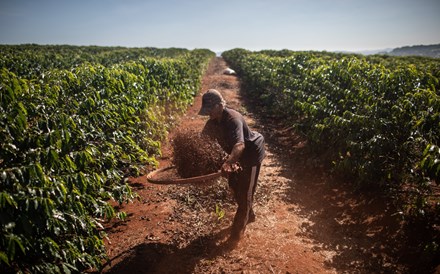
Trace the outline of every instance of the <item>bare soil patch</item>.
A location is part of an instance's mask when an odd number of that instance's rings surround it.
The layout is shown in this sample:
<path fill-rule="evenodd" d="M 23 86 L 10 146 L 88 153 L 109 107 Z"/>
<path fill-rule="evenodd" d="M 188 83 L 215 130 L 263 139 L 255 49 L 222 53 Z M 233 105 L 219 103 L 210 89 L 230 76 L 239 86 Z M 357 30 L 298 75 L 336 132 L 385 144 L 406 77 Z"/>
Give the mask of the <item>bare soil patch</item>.
<path fill-rule="evenodd" d="M 223 178 L 200 185 L 156 185 L 148 183 L 145 176 L 131 179 L 130 183 L 140 198 L 132 203 L 122 205 L 120 209 L 128 213 L 127 221 L 114 221 L 106 225 L 108 236 L 107 250 L 110 260 L 104 268 L 103 273 L 404 273 L 424 271 L 416 254 L 405 233 L 404 227 L 391 203 L 377 195 L 365 194 L 355 190 L 348 184 L 331 177 L 307 154 L 306 143 L 287 127 L 279 121 L 260 119 L 257 107 L 245 100 L 238 76 L 221 74 L 227 65 L 222 58 L 214 58 L 204 78 L 200 94 L 164 144 L 160 167 L 167 167 L 171 162 L 171 141 L 179 130 L 189 128 L 200 131 L 208 118 L 196 115 L 200 108 L 202 92 L 213 87 L 221 92 L 230 106 L 244 114 L 250 126 L 265 135 L 267 146 L 267 156 L 262 166 L 255 199 L 256 221 L 248 225 L 244 239 L 234 249 L 225 244 L 236 208 L 226 182 Z"/>

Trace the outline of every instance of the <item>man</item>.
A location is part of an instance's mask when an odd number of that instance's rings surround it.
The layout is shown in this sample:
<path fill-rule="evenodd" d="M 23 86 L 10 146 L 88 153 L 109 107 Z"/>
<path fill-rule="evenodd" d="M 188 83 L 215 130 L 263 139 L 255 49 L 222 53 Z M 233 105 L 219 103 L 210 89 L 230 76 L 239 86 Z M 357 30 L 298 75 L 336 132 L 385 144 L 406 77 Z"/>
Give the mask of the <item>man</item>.
<path fill-rule="evenodd" d="M 233 191 L 235 200 L 238 206 L 232 226 L 230 240 L 237 243 L 243 235 L 247 224 L 251 222 L 255 221 L 255 214 L 252 207 L 253 200 L 261 164 L 265 156 L 264 142 L 264 138 L 260 133 L 250 130 L 242 115 L 238 112 L 230 108 L 226 107 L 226 103 L 221 94 L 217 90 L 211 89 L 202 96 L 202 106 L 198 114 L 210 117 L 202 132 L 216 139 L 222 147 L 229 155 L 222 167 L 222 171 L 228 178 L 228 184 Z M 237 164 L 242 168 L 237 170 Z"/>

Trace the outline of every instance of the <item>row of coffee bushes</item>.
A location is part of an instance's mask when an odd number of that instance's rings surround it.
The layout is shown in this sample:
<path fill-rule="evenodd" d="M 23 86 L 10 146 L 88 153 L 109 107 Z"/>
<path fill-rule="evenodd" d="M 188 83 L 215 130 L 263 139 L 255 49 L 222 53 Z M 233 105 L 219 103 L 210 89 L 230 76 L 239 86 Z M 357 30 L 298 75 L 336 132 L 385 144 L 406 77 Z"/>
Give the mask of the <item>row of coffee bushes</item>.
<path fill-rule="evenodd" d="M 294 127 L 308 139 L 309 148 L 324 156 L 323 160 L 334 167 L 335 172 L 342 174 L 361 187 L 373 187 L 405 193 L 405 206 L 406 212 L 420 215 L 427 214 L 427 209 L 433 206 L 439 208 L 438 196 L 432 195 L 440 181 L 440 95 L 440 60 L 432 58 L 375 56 L 368 57 L 338 53 L 320 52 L 269 51 L 253 52 L 242 49 L 234 49 L 223 53 L 223 57 L 240 75 L 249 92 L 260 101 L 266 115 L 282 119 Z"/>
<path fill-rule="evenodd" d="M 108 202 L 115 200 L 122 203 L 136 197 L 125 181 L 126 176 L 138 174 L 141 167 L 157 165 L 155 157 L 160 154 L 160 141 L 164 138 L 174 116 L 184 111 L 199 90 L 201 77 L 209 61 L 216 54 L 208 50 L 193 50 L 168 58 L 155 58 L 144 56 L 128 61 L 117 61 L 108 66 L 98 63 L 80 62 L 69 68 L 42 68 L 39 75 L 36 70 L 29 70 L 20 76 L 15 66 L 1 68 L 0 97 L 0 210 L 1 233 L 0 238 L 0 272 L 58 273 L 80 272 L 89 268 L 99 269 L 105 256 L 102 221 L 119 216 Z M 130 49 L 106 49 L 106 54 L 117 57 L 119 52 L 125 56 Z M 36 55 L 44 56 L 45 52 L 37 52 Z M 73 48 L 66 58 L 70 58 Z"/>
<path fill-rule="evenodd" d="M 54 69 L 70 69 L 84 63 L 99 64 L 103 65 L 107 67 L 117 63 L 132 61 L 142 58 L 151 57 L 156 59 L 180 57 L 190 53 L 189 49 L 177 48 L 157 48 L 151 47 L 137 48 L 115 47 L 83 46 L 61 45 L 46 45 L 24 44 L 22 45 L 0 45 L 0 67 L 7 68 L 18 76 L 29 79 L 34 79 L 45 75 L 45 72 Z"/>

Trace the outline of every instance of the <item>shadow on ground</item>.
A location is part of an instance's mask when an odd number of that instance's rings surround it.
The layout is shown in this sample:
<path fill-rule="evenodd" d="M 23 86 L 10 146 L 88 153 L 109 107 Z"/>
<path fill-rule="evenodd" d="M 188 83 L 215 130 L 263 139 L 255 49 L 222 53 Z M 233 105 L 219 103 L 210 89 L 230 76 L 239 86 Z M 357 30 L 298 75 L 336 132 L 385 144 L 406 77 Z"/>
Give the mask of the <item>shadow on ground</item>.
<path fill-rule="evenodd" d="M 124 259 L 112 267 L 108 274 L 135 273 L 194 273 L 194 269 L 198 262 L 202 260 L 213 260 L 217 257 L 226 254 L 234 249 L 234 243 L 227 240 L 218 244 L 219 240 L 225 237 L 229 229 L 224 229 L 213 235 L 202 236 L 195 239 L 186 246 L 182 248 L 177 248 L 175 243 L 166 244 L 160 243 L 142 243 L 127 251 L 112 258 L 106 265 L 111 265 L 112 261 L 124 256 Z"/>

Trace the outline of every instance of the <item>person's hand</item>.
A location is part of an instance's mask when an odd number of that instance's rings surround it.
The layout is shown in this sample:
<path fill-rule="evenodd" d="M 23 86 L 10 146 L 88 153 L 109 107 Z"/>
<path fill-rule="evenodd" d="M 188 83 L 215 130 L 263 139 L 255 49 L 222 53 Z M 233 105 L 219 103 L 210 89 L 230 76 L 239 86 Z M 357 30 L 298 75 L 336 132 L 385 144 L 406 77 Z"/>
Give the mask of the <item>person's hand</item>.
<path fill-rule="evenodd" d="M 223 176 L 226 177 L 231 173 L 240 171 L 241 170 L 242 170 L 241 166 L 237 163 L 232 163 L 232 164 L 226 161 L 227 162 L 224 162 L 221 169 L 222 173 Z"/>
<path fill-rule="evenodd" d="M 224 177 L 228 177 L 228 176 L 232 171 L 232 165 L 230 163 L 226 162 L 224 162 L 221 168 L 222 176 Z"/>

